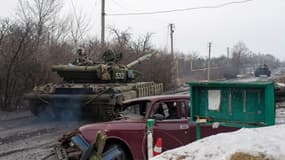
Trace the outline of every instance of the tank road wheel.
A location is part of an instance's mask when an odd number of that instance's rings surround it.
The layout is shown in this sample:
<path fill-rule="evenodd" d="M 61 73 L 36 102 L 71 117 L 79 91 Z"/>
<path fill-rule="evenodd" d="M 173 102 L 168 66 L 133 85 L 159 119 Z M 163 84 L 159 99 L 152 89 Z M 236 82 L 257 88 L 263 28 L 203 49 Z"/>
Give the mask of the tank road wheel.
<path fill-rule="evenodd" d="M 119 144 L 113 144 L 107 147 L 106 148 L 103 154 L 104 156 L 104 154 L 108 155 L 108 159 L 115 160 L 129 160 L 128 155 L 127 157 L 127 153 L 123 146 Z"/>

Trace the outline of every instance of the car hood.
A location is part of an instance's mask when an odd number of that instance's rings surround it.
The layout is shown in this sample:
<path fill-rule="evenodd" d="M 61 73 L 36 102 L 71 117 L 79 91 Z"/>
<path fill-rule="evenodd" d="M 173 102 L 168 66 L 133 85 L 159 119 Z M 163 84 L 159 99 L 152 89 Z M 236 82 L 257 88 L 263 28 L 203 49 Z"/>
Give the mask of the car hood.
<path fill-rule="evenodd" d="M 143 125 L 145 124 L 145 120 L 141 119 L 142 120 L 135 119 L 137 120 L 130 119 L 126 119 L 128 120 L 120 120 L 107 122 L 97 123 L 88 124 L 83 126 L 79 128 L 80 134 L 89 142 L 90 142 L 95 139 L 96 135 L 97 132 L 100 131 L 104 133 L 108 136 L 114 132 L 119 132 L 135 130 L 140 130 L 142 126 Z M 142 125 L 137 125 L 140 124 Z"/>

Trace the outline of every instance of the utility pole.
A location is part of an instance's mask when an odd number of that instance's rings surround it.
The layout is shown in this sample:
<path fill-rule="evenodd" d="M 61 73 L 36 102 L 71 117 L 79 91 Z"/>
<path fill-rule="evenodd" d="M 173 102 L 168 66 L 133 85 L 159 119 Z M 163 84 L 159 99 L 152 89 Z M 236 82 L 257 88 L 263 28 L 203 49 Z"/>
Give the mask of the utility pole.
<path fill-rule="evenodd" d="M 178 60 L 176 56 L 176 59 L 174 55 L 173 38 L 174 28 L 174 24 L 169 24 L 170 32 L 171 50 L 172 62 L 172 66 L 171 64 L 172 68 L 171 71 L 173 85 L 174 83 L 176 87 L 177 86 L 179 82 L 179 77 L 178 64 Z"/>
<path fill-rule="evenodd" d="M 101 5 L 101 45 L 103 45 L 104 47 L 105 41 L 105 14 L 106 16 L 105 11 L 105 0 L 102 0 L 101 3 L 102 7 Z"/>
<path fill-rule="evenodd" d="M 191 54 L 190 56 L 190 73 L 192 73 L 193 67 L 193 59 Z"/>
<path fill-rule="evenodd" d="M 211 48 L 212 44 L 213 43 L 209 42 L 209 50 L 208 63 L 208 82 L 210 79 L 210 70 L 211 66 L 210 68 L 211 62 Z"/>
<path fill-rule="evenodd" d="M 169 24 L 170 29 L 170 33 L 171 45 L 171 54 L 174 58 L 173 44 L 173 38 L 174 28 L 174 24 Z"/>
<path fill-rule="evenodd" d="M 230 49 L 231 48 L 227 47 L 227 64 L 229 64 L 229 59 Z"/>

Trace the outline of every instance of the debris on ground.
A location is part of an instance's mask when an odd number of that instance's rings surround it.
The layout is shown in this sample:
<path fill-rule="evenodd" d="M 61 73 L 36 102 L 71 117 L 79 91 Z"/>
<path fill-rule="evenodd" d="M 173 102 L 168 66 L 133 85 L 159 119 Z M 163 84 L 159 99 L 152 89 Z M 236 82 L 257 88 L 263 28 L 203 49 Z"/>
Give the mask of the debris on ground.
<path fill-rule="evenodd" d="M 262 153 L 257 154 L 259 155 L 253 155 L 246 153 L 241 152 L 237 152 L 232 155 L 231 156 L 230 160 L 275 160 L 269 157 L 265 157 L 267 156 Z"/>

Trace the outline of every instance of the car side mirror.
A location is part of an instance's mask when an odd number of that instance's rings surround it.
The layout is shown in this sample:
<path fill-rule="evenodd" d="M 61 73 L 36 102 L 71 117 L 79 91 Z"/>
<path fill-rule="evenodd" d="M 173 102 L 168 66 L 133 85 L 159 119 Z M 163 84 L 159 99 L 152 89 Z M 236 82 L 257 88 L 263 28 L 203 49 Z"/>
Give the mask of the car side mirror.
<path fill-rule="evenodd" d="M 163 120 L 164 118 L 165 117 L 161 114 L 156 113 L 156 114 L 153 115 L 153 119 L 158 120 Z"/>

